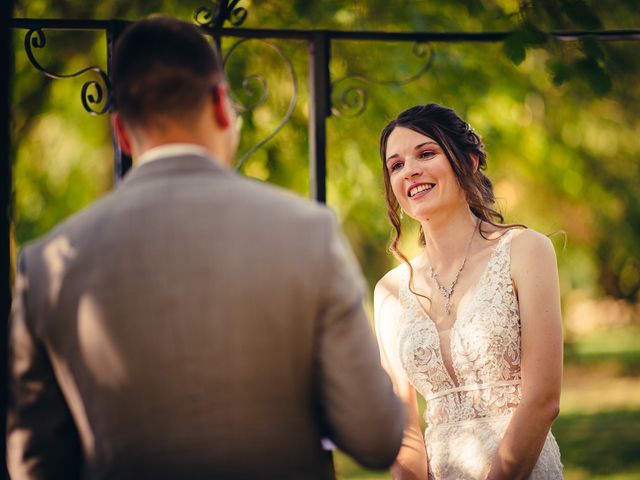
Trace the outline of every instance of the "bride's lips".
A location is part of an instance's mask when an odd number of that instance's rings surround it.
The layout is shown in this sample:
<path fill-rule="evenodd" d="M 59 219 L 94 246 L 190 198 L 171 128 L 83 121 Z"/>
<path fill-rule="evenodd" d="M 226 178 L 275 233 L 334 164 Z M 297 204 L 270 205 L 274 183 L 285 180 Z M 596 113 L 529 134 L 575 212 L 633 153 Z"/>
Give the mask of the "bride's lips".
<path fill-rule="evenodd" d="M 416 183 L 411 185 L 407 190 L 407 195 L 410 200 L 417 200 L 425 196 L 431 192 L 436 185 L 437 184 L 426 182 Z"/>

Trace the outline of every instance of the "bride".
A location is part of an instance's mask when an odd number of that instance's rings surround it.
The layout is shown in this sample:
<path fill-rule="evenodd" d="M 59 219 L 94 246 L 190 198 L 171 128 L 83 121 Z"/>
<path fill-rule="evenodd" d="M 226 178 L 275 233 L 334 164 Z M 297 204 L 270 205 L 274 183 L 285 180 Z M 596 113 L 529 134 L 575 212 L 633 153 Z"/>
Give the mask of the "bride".
<path fill-rule="evenodd" d="M 394 479 L 562 479 L 560 452 L 549 427 L 558 414 L 562 369 L 562 333 L 557 269 L 554 248 L 547 237 L 521 225 L 504 225 L 502 215 L 493 208 L 494 198 L 491 182 L 484 174 L 486 155 L 481 138 L 452 110 L 433 103 L 405 110 L 382 131 L 380 143 L 388 214 L 396 234 L 390 250 L 403 262 L 380 279 L 374 293 L 376 328 L 383 362 L 409 412 L 410 420 L 405 432 L 403 445 L 391 470 Z M 411 261 L 398 250 L 402 212 L 420 223 L 420 241 L 424 250 Z M 426 429 L 422 437 L 416 395 L 424 396 Z"/>

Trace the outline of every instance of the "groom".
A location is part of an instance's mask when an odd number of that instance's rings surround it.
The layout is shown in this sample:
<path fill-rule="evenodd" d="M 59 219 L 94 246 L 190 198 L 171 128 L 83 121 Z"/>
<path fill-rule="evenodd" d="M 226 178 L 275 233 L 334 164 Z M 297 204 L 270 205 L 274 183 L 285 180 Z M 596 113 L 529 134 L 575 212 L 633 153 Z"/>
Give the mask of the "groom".
<path fill-rule="evenodd" d="M 133 156 L 136 165 L 117 189 L 21 251 L 11 322 L 11 371 L 8 452 L 11 479 L 325 479 L 333 477 L 331 455 L 320 446 L 325 437 L 366 467 L 385 468 L 393 461 L 400 445 L 404 423 L 404 411 L 379 363 L 379 358 L 362 305 L 361 278 L 338 231 L 333 215 L 325 208 L 228 171 L 237 145 L 234 114 L 218 57 L 196 27 L 165 17 L 137 22 L 124 33 L 116 48 L 113 70 L 116 108 L 113 124 L 123 150 Z"/>

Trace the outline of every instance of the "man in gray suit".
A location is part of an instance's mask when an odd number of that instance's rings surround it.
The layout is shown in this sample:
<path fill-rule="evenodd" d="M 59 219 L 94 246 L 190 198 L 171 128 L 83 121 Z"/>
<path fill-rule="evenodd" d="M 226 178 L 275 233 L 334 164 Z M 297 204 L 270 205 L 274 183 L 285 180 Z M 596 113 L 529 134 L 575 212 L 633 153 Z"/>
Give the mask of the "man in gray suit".
<path fill-rule="evenodd" d="M 228 170 L 236 147 L 235 118 L 218 58 L 196 27 L 174 20 L 158 18 L 139 22 L 125 32 L 117 46 L 113 68 L 116 108 L 113 123 L 123 149 L 132 154 L 136 165 L 117 189 L 22 250 L 11 317 L 11 373 L 8 443 L 9 468 L 13 479 L 157 479 L 324 479 L 333 477 L 331 454 L 320 446 L 325 437 L 368 468 L 384 468 L 391 464 L 400 446 L 405 413 L 379 363 L 379 357 L 362 304 L 362 280 L 328 209 L 270 186 L 235 175 Z"/>

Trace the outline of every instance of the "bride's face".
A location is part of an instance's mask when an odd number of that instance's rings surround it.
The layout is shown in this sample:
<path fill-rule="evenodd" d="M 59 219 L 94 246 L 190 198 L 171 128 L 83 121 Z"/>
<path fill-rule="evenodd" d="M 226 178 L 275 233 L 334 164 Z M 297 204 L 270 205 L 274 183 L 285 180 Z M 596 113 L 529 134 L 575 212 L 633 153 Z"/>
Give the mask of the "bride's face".
<path fill-rule="evenodd" d="M 396 127 L 391 133 L 387 142 L 385 160 L 388 175 L 393 192 L 400 206 L 408 215 L 417 220 L 428 220 L 433 214 L 466 204 L 465 195 L 459 184 L 448 159 L 440 145 L 432 138 L 410 129 L 402 127 Z"/>

